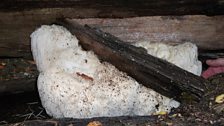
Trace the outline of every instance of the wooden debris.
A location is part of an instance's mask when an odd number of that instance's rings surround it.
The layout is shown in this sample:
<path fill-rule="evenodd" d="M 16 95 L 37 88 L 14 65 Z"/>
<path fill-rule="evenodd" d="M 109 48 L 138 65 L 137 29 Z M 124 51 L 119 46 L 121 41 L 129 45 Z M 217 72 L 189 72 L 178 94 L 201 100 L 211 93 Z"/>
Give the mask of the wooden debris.
<path fill-rule="evenodd" d="M 199 111 L 199 112 L 196 111 L 197 114 L 192 114 L 194 113 L 189 114 L 189 117 L 178 116 L 174 117 L 170 117 L 166 115 L 164 116 L 161 115 L 157 116 L 138 116 L 130 117 L 132 116 L 112 117 L 102 117 L 86 119 L 57 119 L 37 120 L 33 120 L 21 122 L 13 124 L 10 125 L 12 126 L 24 125 L 27 126 L 77 126 L 89 126 L 87 125 L 93 122 L 100 122 L 102 126 L 159 126 L 176 126 L 195 125 L 199 126 L 210 125 L 215 125 L 220 126 L 224 124 L 224 118 L 219 118 L 208 112 L 203 112 Z M 9 126 L 7 125 L 2 125 L 5 126 Z"/>
<path fill-rule="evenodd" d="M 28 121 L 12 124 L 11 125 L 13 126 L 17 126 L 22 124 L 28 126 L 66 126 L 124 126 L 137 125 L 146 124 L 144 125 L 151 124 L 155 124 L 157 119 L 157 117 L 155 116 L 139 116 L 133 117 L 127 116 L 123 116 L 121 117 L 102 117 L 86 119 L 57 119 L 39 120 Z"/>
<path fill-rule="evenodd" d="M 98 29 L 94 29 L 88 26 L 84 27 L 71 20 L 67 19 L 59 22 L 58 23 L 69 29 L 71 33 L 76 35 L 76 36 L 80 41 L 80 43 L 84 49 L 88 50 L 92 50 L 102 61 L 106 61 L 112 64 L 121 70 L 127 73 L 145 86 L 151 88 L 160 93 L 168 97 L 173 98 L 177 100 L 183 99 L 180 97 L 183 92 L 189 93 L 196 101 L 200 100 L 206 90 L 207 83 L 204 79 L 186 71 L 168 62 L 152 56 L 147 54 L 146 50 L 142 48 L 136 47 L 126 43 L 111 35 L 103 32 Z"/>

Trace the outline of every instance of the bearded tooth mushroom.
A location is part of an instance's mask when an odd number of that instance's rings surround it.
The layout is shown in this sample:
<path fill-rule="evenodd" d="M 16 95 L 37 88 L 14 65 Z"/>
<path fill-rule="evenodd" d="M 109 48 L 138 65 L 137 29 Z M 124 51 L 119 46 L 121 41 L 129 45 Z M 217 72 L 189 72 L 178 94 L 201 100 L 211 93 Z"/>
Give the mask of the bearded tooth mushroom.
<path fill-rule="evenodd" d="M 108 62 L 100 62 L 96 55 L 92 52 L 83 50 L 79 45 L 77 38 L 71 34 L 68 30 L 61 26 L 53 25 L 49 26 L 43 25 L 31 34 L 31 45 L 33 56 L 40 74 L 39 75 L 37 84 L 40 97 L 43 106 L 48 114 L 56 118 L 62 118 L 66 117 L 73 118 L 81 118 L 122 116 L 143 115 L 149 115 L 163 111 L 170 112 L 171 108 L 177 108 L 180 103 L 172 99 L 166 97 L 158 93 L 151 89 L 147 88 L 125 73 L 120 71 Z M 143 47 L 147 49 L 148 53 L 157 57 L 162 58 L 184 69 L 197 75 L 201 75 L 201 64 L 197 57 L 197 48 L 194 44 L 188 43 L 176 46 L 171 46 L 163 44 L 152 44 L 144 42 L 141 42 L 134 45 Z"/>

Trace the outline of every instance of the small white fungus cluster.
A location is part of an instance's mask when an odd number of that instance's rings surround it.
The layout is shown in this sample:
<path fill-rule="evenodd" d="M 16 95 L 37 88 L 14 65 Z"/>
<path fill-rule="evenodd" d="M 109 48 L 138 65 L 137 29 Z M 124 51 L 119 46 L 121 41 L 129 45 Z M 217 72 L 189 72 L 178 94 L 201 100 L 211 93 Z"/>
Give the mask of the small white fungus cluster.
<path fill-rule="evenodd" d="M 174 64 L 181 68 L 190 72 L 196 75 L 200 76 L 202 71 L 202 63 L 198 60 L 198 56 L 197 47 L 196 45 L 188 42 L 189 43 L 185 43 L 174 46 L 169 45 L 162 43 L 156 43 L 142 42 L 141 42 L 133 44 L 136 46 L 145 48 L 147 51 L 147 53 L 159 58 L 166 60 L 169 62 Z"/>
<path fill-rule="evenodd" d="M 169 112 L 171 108 L 175 108 L 179 106 L 178 102 L 161 95 L 151 89 L 144 87 L 135 80 L 127 75 L 127 74 L 120 71 L 110 64 L 105 62 L 101 63 L 95 54 L 90 51 L 84 51 L 78 44 L 78 40 L 69 31 L 62 27 L 54 25 L 50 26 L 44 25 L 31 34 L 31 39 L 32 53 L 40 73 L 38 79 L 38 89 L 42 104 L 48 114 L 56 118 L 70 117 L 73 118 L 86 118 L 104 116 L 109 116 L 142 115 L 149 115 L 161 111 L 165 111 Z M 185 53 L 181 53 L 182 50 L 175 47 L 167 46 L 166 53 L 162 50 L 146 43 L 141 43 L 143 44 L 138 46 L 145 46 L 150 54 L 163 58 L 187 70 L 192 67 L 190 71 L 198 75 L 201 68 L 200 64 L 196 57 L 197 55 L 197 49 L 195 45 L 188 43 L 180 46 L 182 49 L 182 46 L 188 49 L 184 49 Z M 188 59 L 187 65 L 178 60 L 182 60 L 184 56 Z M 168 51 L 170 56 L 166 56 Z M 158 45 L 162 47 L 166 45 Z M 177 52 L 172 52 L 173 49 Z"/>

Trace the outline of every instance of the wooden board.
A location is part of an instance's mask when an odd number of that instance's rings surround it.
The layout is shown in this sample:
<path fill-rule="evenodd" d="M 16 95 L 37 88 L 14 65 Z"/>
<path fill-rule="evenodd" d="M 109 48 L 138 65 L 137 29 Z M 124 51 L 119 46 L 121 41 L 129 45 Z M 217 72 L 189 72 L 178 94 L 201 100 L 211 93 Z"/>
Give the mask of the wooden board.
<path fill-rule="evenodd" d="M 83 25 L 87 24 L 92 27 L 96 27 L 117 37 L 124 41 L 131 42 L 139 42 L 143 41 L 154 42 L 160 42 L 172 44 L 179 44 L 185 42 L 191 42 L 196 44 L 201 49 L 224 49 L 224 16 L 206 17 L 208 16 L 197 15 L 199 16 L 163 16 L 145 17 L 141 17 L 121 19 L 104 19 L 100 18 L 82 19 L 75 19 L 73 20 Z"/>
<path fill-rule="evenodd" d="M 97 27 L 105 31 L 110 33 L 123 40 L 131 42 L 146 41 L 158 42 L 173 43 L 180 43 L 188 41 L 196 43 L 200 49 L 224 49 L 224 16 L 215 16 L 211 17 L 205 16 L 200 16 L 163 16 L 143 17 L 139 17 L 119 19 L 109 19 L 111 18 L 103 19 L 74 19 L 81 24 L 88 24 L 91 26 Z M 81 9 L 81 7 L 79 11 L 73 8 L 68 9 L 50 9 L 44 8 L 46 9 L 39 9 L 26 11 L 12 12 L 0 12 L 0 23 L 1 21 L 0 30 L 0 57 L 27 57 L 32 58 L 30 50 L 30 34 L 37 28 L 44 24 L 50 24 L 56 21 L 56 18 L 61 17 L 67 17 L 76 18 L 80 15 L 84 15 L 87 17 L 96 16 L 96 12 L 94 15 L 91 9 Z"/>
<path fill-rule="evenodd" d="M 93 11 L 98 12 L 96 16 L 107 17 L 136 16 L 159 15 L 189 15 L 202 14 L 211 15 L 224 14 L 224 5 L 222 0 L 196 0 L 198 1 L 192 0 L 168 0 L 170 1 L 164 0 L 127 0 L 129 1 L 123 0 L 2 0 L 0 4 L 0 11 L 14 11 L 29 10 L 41 8 L 76 8 L 78 12 L 80 8 L 89 9 L 93 9 Z M 83 17 L 85 15 L 80 15 Z"/>

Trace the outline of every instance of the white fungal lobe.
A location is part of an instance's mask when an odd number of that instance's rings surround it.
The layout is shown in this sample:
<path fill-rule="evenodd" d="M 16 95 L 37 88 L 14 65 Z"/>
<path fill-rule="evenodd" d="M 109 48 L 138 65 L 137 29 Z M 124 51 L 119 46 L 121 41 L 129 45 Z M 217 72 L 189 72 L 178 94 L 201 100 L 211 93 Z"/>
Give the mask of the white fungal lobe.
<path fill-rule="evenodd" d="M 174 64 L 181 68 L 186 70 L 196 75 L 200 76 L 202 71 L 202 63 L 198 60 L 198 56 L 197 47 L 196 45 L 188 42 L 189 43 L 184 43 L 179 45 L 173 46 L 162 43 L 156 43 L 142 42 L 138 42 L 140 43 L 136 43 L 135 46 L 146 48 L 148 53 L 154 56 L 168 61 L 169 62 Z"/>
<path fill-rule="evenodd" d="M 137 115 L 149 115 L 161 111 L 165 111 L 169 112 L 171 108 L 180 106 L 178 102 L 161 95 L 154 91 L 141 85 L 135 80 L 117 69 L 112 65 L 106 62 L 101 63 L 97 57 L 93 52 L 82 50 L 78 43 L 78 39 L 63 27 L 54 25 L 50 26 L 44 25 L 31 34 L 31 38 L 32 52 L 40 74 L 38 78 L 38 91 L 43 105 L 49 115 L 58 118 L 68 117 L 77 118 L 86 118 L 104 116 L 114 116 Z M 171 55 L 176 56 L 172 54 L 167 55 L 165 52 L 160 54 L 158 49 L 155 54 L 162 58 L 166 59 Z M 188 69 L 187 64 L 183 65 L 180 61 L 179 66 Z M 153 55 L 154 54 L 150 45 L 150 49 L 146 49 Z M 188 49 L 191 51 L 197 52 L 195 47 Z M 191 62 L 196 62 L 195 56 Z M 193 73 L 198 74 L 196 70 L 192 70 Z M 178 54 L 180 50 L 176 49 Z M 171 58 L 175 62 L 175 58 Z"/>

